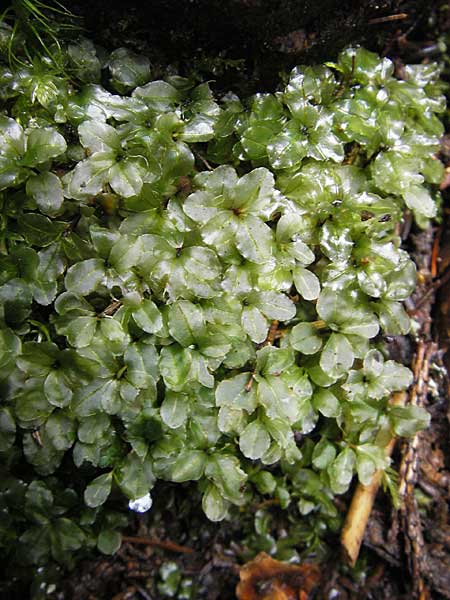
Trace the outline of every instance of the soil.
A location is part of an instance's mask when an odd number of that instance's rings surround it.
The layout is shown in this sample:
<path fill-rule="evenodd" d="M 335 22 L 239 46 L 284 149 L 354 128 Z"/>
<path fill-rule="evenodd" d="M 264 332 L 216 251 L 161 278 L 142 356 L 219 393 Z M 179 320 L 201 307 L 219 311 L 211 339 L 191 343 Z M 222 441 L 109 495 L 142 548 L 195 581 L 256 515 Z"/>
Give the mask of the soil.
<path fill-rule="evenodd" d="M 439 41 L 450 32 L 450 9 L 438 2 L 387 0 L 350 1 L 315 0 L 192 0 L 114 1 L 92 0 L 71 2 L 71 10 L 84 16 L 90 38 L 110 49 L 123 45 L 150 56 L 155 75 L 171 66 L 182 74 L 193 74 L 203 79 L 213 79 L 213 86 L 218 93 L 232 89 L 244 97 L 254 91 L 275 90 L 281 72 L 288 72 L 293 65 L 333 59 L 345 45 L 359 43 L 394 59 L 397 63 L 440 58 Z M 399 511 L 395 511 L 388 496 L 380 492 L 366 531 L 358 569 L 347 568 L 336 551 L 339 536 L 331 534 L 327 540 L 330 551 L 321 568 L 320 583 L 309 597 L 344 600 L 363 599 L 450 598 L 450 524 L 448 512 L 450 488 L 449 383 L 447 373 L 450 368 L 450 207 L 450 174 L 444 185 L 444 222 L 425 231 L 404 231 L 405 244 L 417 262 L 420 283 L 407 308 L 420 325 L 416 337 L 389 340 L 393 358 L 415 366 L 417 398 L 426 405 L 432 416 L 432 425 L 420 435 L 415 445 L 397 446 L 393 461 L 406 491 Z M 146 600 L 160 598 L 155 576 L 163 562 L 171 561 L 197 585 L 197 600 L 225 600 L 235 598 L 240 568 L 250 555 L 243 538 L 248 516 L 241 522 L 210 524 L 200 511 L 193 513 L 193 488 L 160 484 L 155 491 L 156 504 L 150 516 L 137 517 L 128 530 L 121 549 L 113 558 L 102 557 L 82 562 L 50 596 L 55 600 Z M 441 159 L 450 166 L 450 138 L 443 141 Z M 279 533 L 286 527 L 279 509 L 274 505 Z M 339 500 L 339 509 L 345 513 L 352 493 Z"/>

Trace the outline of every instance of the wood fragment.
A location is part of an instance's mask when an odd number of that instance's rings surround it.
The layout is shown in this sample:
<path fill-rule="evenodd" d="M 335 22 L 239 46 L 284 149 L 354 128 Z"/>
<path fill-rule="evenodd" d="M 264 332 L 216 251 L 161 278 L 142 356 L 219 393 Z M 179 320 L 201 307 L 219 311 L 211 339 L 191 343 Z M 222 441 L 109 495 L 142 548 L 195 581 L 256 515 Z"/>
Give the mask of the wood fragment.
<path fill-rule="evenodd" d="M 236 589 L 236 597 L 240 600 L 307 600 L 309 592 L 317 585 L 320 579 L 320 572 L 317 565 L 309 563 L 297 565 L 289 564 L 274 559 L 262 551 L 251 561 L 242 566 L 239 573 L 240 581 Z"/>
<path fill-rule="evenodd" d="M 369 25 L 379 24 L 396 21 L 403 20 L 409 17 L 407 13 L 399 13 L 397 14 L 391 15 L 370 19 L 368 22 Z"/>
<path fill-rule="evenodd" d="M 358 483 L 347 514 L 341 534 L 341 543 L 344 556 L 346 561 L 352 566 L 356 564 L 365 531 L 374 502 L 377 493 L 381 482 L 382 472 L 378 470 L 374 475 L 371 483 L 367 486 Z M 406 402 L 407 395 L 405 391 L 393 394 L 390 401 L 392 405 L 399 406 L 403 406 Z M 392 438 L 385 449 L 386 456 L 391 456 L 396 439 Z"/>
<path fill-rule="evenodd" d="M 122 306 L 122 304 L 121 300 L 115 300 L 105 308 L 100 315 L 101 316 L 113 316 L 116 311 Z"/>
<path fill-rule="evenodd" d="M 420 432 L 410 441 L 405 442 L 403 449 L 403 454 L 399 472 L 400 519 L 405 541 L 405 548 L 416 596 L 421 600 L 429 599 L 429 594 L 423 578 L 429 574 L 428 562 L 420 515 L 414 491 L 418 476 L 418 460 L 420 441 Z M 410 406 L 424 406 L 427 397 L 429 368 L 430 361 L 437 348 L 436 344 L 432 342 L 426 342 L 420 338 L 418 344 L 413 366 L 414 376 L 414 384 L 410 394 Z"/>
<path fill-rule="evenodd" d="M 191 554 L 195 552 L 193 549 L 176 543 L 169 540 L 160 540 L 157 538 L 153 538 L 142 536 L 122 536 L 122 540 L 127 543 L 141 545 L 160 547 L 160 548 L 174 552 L 180 553 Z"/>

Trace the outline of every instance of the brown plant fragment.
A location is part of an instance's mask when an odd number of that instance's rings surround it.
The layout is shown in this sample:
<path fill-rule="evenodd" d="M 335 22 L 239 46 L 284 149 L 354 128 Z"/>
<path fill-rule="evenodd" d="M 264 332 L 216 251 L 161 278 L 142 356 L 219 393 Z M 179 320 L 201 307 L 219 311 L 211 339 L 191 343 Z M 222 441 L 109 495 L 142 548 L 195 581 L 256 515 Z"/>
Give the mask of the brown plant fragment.
<path fill-rule="evenodd" d="M 240 571 L 240 582 L 237 587 L 236 592 L 238 600 L 307 600 L 309 592 L 318 584 L 320 578 L 318 566 L 312 564 L 294 565 L 281 562 L 274 559 L 262 552 L 251 561 L 245 564 Z"/>

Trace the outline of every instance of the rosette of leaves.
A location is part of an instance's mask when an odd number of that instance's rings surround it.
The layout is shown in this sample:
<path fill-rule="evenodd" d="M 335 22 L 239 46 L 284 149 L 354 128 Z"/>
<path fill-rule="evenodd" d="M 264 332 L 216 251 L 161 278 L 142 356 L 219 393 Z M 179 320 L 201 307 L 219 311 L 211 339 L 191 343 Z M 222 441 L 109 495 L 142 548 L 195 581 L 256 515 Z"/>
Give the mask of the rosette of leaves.
<path fill-rule="evenodd" d="M 383 446 L 392 434 L 411 435 L 428 423 L 424 409 L 389 407 L 389 395 L 410 385 L 410 371 L 387 357 L 382 335 L 407 333 L 411 324 L 402 304 L 415 286 L 415 268 L 396 233 L 405 210 L 412 210 L 420 225 L 435 214 L 440 166 L 433 156 L 442 129 L 437 115 L 443 108 L 436 71 L 430 66 L 407 67 L 402 81 L 394 76 L 391 62 L 360 49 L 346 50 L 333 65 L 295 68 L 284 91 L 256 96 L 248 106 L 231 96 L 219 105 L 206 84 L 197 86 L 177 76 L 151 82 L 148 61 L 122 49 L 100 59 L 93 44 L 81 42 L 68 48 L 68 59 L 85 65 L 79 87 L 60 78 L 52 86 L 31 63 L 16 71 L 4 67 L 0 75 L 8 83 L 2 103 L 0 163 L 0 265 L 0 458 L 31 504 L 44 497 L 48 521 L 38 522 L 28 509 L 20 518 L 7 503 L 10 538 L 42 535 L 43 549 L 35 561 L 97 543 L 102 551 L 114 551 L 120 542 L 114 526 L 102 512 L 127 497 L 131 509 L 149 510 L 157 479 L 198 486 L 204 511 L 214 522 L 226 518 L 261 496 L 274 497 L 296 517 L 309 514 L 315 525 L 303 531 L 308 544 L 318 549 L 324 524 L 337 527 L 333 496 L 345 492 L 356 474 L 366 485 L 376 470 L 388 468 Z M 59 486 L 69 479 L 74 485 L 74 510 L 60 509 Z M 98 68 L 108 67 L 116 94 L 104 89 L 97 81 Z M 205 152 L 215 168 L 195 158 Z"/>

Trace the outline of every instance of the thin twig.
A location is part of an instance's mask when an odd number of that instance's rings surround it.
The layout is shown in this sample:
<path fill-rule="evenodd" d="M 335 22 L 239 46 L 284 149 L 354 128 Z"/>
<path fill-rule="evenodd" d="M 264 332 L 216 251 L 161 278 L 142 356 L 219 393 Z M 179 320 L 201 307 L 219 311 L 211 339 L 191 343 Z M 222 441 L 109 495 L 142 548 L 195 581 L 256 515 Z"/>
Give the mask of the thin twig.
<path fill-rule="evenodd" d="M 119 300 L 115 300 L 103 310 L 100 316 L 111 316 L 122 306 L 122 302 Z"/>
<path fill-rule="evenodd" d="M 397 14 L 381 17 L 370 19 L 368 22 L 369 25 L 380 24 L 388 22 L 403 20 L 409 17 L 407 13 L 399 13 Z"/>
<path fill-rule="evenodd" d="M 201 153 L 197 150 L 193 149 L 193 151 L 195 155 L 205 166 L 208 170 L 212 171 L 213 169 L 206 159 L 203 157 Z"/>
<path fill-rule="evenodd" d="M 414 491 L 417 479 L 419 458 L 420 432 L 411 441 L 405 444 L 399 472 L 400 479 L 399 486 L 401 523 L 405 539 L 405 548 L 408 556 L 412 578 L 418 597 L 424 599 L 430 597 L 423 578 L 429 571 L 426 555 L 426 551 L 418 506 Z M 428 388 L 429 367 L 431 359 L 437 348 L 435 343 L 419 340 L 414 361 L 414 385 L 410 394 L 410 405 L 419 407 L 425 404 Z"/>
<path fill-rule="evenodd" d="M 160 540 L 156 538 L 153 538 L 141 536 L 122 536 L 122 540 L 127 543 L 141 545 L 154 546 L 174 552 L 189 554 L 196 552 L 191 548 L 180 545 L 176 543 L 169 540 Z"/>
<path fill-rule="evenodd" d="M 414 313 L 418 309 L 422 307 L 425 302 L 429 299 L 431 295 L 446 283 L 450 280 L 450 265 L 444 272 L 442 276 L 432 282 L 432 283 L 428 289 L 424 294 L 415 304 Z"/>
<path fill-rule="evenodd" d="M 341 543 L 344 555 L 348 563 L 352 566 L 356 564 L 364 534 L 381 481 L 382 475 L 382 471 L 378 470 L 374 475 L 370 484 L 366 487 L 359 482 L 357 486 L 351 502 L 341 534 Z M 392 405 L 401 406 L 405 404 L 407 396 L 406 392 L 400 392 L 392 395 L 390 402 Z M 393 437 L 385 448 L 385 454 L 389 457 L 392 453 L 396 441 Z"/>

